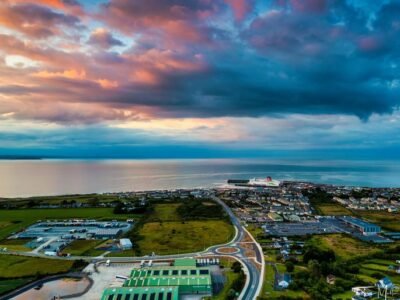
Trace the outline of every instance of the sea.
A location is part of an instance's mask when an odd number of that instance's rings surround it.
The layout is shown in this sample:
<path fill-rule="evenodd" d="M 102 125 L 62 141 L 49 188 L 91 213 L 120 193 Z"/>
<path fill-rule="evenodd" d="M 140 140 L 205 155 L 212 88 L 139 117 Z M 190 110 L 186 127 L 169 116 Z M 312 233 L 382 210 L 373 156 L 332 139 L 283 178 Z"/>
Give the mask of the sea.
<path fill-rule="evenodd" d="M 227 179 L 242 179 L 271 177 L 278 180 L 292 180 L 351 186 L 384 187 L 400 187 L 400 161 L 350 161 L 344 160 L 336 161 L 290 160 L 250 159 L 168 159 L 162 160 L 136 159 L 92 159 L 88 160 L 66 159 L 44 159 L 40 160 L 0 160 L 0 197 L 22 197 L 51 195 L 116 192 L 187 188 L 207 188 L 216 187 L 226 183 Z"/>

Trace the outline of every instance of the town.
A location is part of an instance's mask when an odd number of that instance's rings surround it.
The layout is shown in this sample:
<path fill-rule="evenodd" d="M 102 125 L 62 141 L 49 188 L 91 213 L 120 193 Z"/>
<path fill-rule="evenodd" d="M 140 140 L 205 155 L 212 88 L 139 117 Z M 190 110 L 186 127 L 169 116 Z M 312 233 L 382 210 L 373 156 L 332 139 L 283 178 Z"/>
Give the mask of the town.
<path fill-rule="evenodd" d="M 118 299 L 124 295 L 135 297 L 154 297 L 165 294 L 168 299 L 199 299 L 221 295 L 234 300 L 244 286 L 234 288 L 223 279 L 233 268 L 234 262 L 225 255 L 246 255 L 251 260 L 241 274 L 248 276 L 252 269 L 260 276 L 259 270 L 265 269 L 260 286 L 259 299 L 277 299 L 282 296 L 288 299 L 377 299 L 381 296 L 391 300 L 399 293 L 400 277 L 400 260 L 399 253 L 400 230 L 399 225 L 400 189 L 347 187 L 301 182 L 285 181 L 271 187 L 254 186 L 248 187 L 227 185 L 208 189 L 187 189 L 110 193 L 74 196 L 34 198 L 21 199 L 17 201 L 0 200 L 0 206 L 22 212 L 27 209 L 51 212 L 61 209 L 94 211 L 98 209 L 111 211 L 114 219 L 104 220 L 81 218 L 37 220 L 28 227 L 22 227 L 0 242 L 0 252 L 20 255 L 24 253 L 40 257 L 92 258 L 92 262 L 84 269 L 93 283 L 85 295 L 90 299 Z M 183 220 L 189 224 L 191 210 L 195 221 L 200 218 L 204 222 L 217 222 L 218 214 L 213 217 L 210 206 L 216 198 L 232 212 L 232 221 L 244 228 L 244 236 L 237 235 L 231 243 L 223 237 L 220 241 L 220 246 L 211 247 L 204 245 L 203 252 L 197 252 L 202 259 L 192 260 L 193 256 L 176 253 L 168 259 L 163 258 L 164 254 L 175 253 L 154 241 L 150 243 L 145 240 L 155 233 L 147 232 L 146 239 L 137 240 L 138 235 L 129 233 L 152 224 L 158 224 L 158 230 L 164 230 L 163 222 Z M 302 282 L 306 276 L 316 276 L 315 280 L 325 279 L 323 293 Z M 185 274 L 190 268 L 199 270 L 196 275 L 205 285 L 199 285 L 186 279 Z M 246 232 L 256 240 L 262 252 L 258 253 L 256 241 L 252 250 L 242 241 L 249 241 Z M 164 274 L 164 268 L 171 269 L 168 274 L 171 280 L 165 281 L 156 274 Z M 187 210 L 180 212 L 184 218 L 170 219 L 172 215 L 179 214 L 179 208 L 187 206 Z M 130 257 L 142 257 L 149 259 L 131 263 Z M 186 252 L 190 252 L 201 249 L 188 248 Z M 172 232 L 183 230 L 175 227 Z M 79 252 L 79 247 L 87 247 L 83 250 Z M 144 222 L 141 216 L 149 218 Z M 243 251 L 237 245 L 244 245 Z"/>

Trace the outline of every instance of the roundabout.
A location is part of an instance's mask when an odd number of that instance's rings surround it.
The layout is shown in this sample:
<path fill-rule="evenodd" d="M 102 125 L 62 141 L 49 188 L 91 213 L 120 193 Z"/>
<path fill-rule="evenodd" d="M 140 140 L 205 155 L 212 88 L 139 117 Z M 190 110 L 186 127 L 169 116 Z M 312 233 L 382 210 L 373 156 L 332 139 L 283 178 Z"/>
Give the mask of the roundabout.
<path fill-rule="evenodd" d="M 240 253 L 241 250 L 239 248 L 235 247 L 222 247 L 218 248 L 214 251 L 217 252 L 219 254 L 235 254 Z"/>

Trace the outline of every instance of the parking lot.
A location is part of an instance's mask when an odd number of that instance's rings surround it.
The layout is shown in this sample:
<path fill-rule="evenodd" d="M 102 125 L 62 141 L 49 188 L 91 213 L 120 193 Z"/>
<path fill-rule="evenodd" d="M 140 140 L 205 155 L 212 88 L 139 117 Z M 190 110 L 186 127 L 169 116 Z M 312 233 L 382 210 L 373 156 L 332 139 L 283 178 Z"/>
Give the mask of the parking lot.
<path fill-rule="evenodd" d="M 311 222 L 307 222 L 285 223 L 276 223 L 272 224 L 264 225 L 266 231 L 269 235 L 278 236 L 299 236 L 311 234 L 335 233 L 339 232 L 337 228 L 328 223 L 321 222 L 317 221 L 313 221 Z"/>

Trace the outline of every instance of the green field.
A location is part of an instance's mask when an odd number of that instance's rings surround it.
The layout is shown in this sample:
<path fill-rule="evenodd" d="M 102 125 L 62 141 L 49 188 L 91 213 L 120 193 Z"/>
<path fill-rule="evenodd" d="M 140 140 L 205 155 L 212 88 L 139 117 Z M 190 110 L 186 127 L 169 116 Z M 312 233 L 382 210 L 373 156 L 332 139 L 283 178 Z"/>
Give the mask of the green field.
<path fill-rule="evenodd" d="M 324 215 L 351 215 L 353 214 L 350 210 L 339 204 L 335 203 L 323 203 L 315 205 L 315 208 L 319 214 Z"/>
<path fill-rule="evenodd" d="M 368 210 L 364 211 L 357 211 L 355 212 L 356 216 L 367 219 L 367 220 L 376 224 L 387 230 L 392 231 L 400 231 L 400 213 L 392 213 L 385 211 L 374 211 Z"/>
<path fill-rule="evenodd" d="M 0 248 L 7 248 L 8 250 L 21 251 L 30 251 L 32 250 L 24 245 L 33 240 L 31 239 L 7 239 L 0 242 Z"/>
<path fill-rule="evenodd" d="M 210 246 L 227 242 L 234 237 L 234 227 L 225 219 L 223 214 L 215 216 L 214 202 L 200 202 L 193 208 L 199 212 L 199 220 L 194 217 L 187 218 L 186 214 L 182 214 L 182 209 L 189 210 L 188 205 L 194 202 L 188 203 L 184 201 L 172 203 L 158 203 L 153 205 L 151 210 L 134 229 L 132 233 L 126 236 L 131 237 L 134 244 L 134 249 L 115 253 L 110 253 L 109 256 L 128 256 L 147 255 L 153 252 L 159 255 L 165 255 L 177 253 L 187 253 L 201 251 Z M 212 217 L 206 218 L 208 210 L 213 210 L 214 214 L 210 213 Z"/>
<path fill-rule="evenodd" d="M 66 272 L 71 269 L 74 261 L 64 260 L 56 260 L 40 258 L 28 257 L 9 255 L 0 254 L 0 262 L 1 278 L 13 278 L 34 276 L 39 275 L 56 274 Z"/>
<path fill-rule="evenodd" d="M 379 249 L 374 246 L 364 242 L 358 240 L 349 236 L 341 234 L 332 234 L 328 235 L 318 235 L 311 237 L 311 242 L 317 246 L 322 249 L 329 249 L 333 250 L 336 255 L 343 259 L 348 259 L 353 258 L 356 256 L 362 256 L 371 254 L 377 252 Z"/>
<path fill-rule="evenodd" d="M 2 294 L 24 285 L 40 277 L 62 273 L 66 273 L 72 269 L 74 262 L 65 260 L 56 260 L 41 258 L 27 257 L 11 255 L 0 254 L 0 294 Z"/>
<path fill-rule="evenodd" d="M 26 277 L 24 278 L 14 279 L 10 279 L 0 280 L 0 295 L 13 290 L 17 288 L 25 285 L 34 280 L 34 278 L 32 277 Z"/>
<path fill-rule="evenodd" d="M 78 218 L 82 218 L 101 219 L 105 220 L 116 219 L 126 220 L 128 218 L 136 218 L 140 216 L 136 215 L 115 215 L 112 208 L 71 208 L 67 209 L 30 209 L 8 210 L 0 210 L 0 219 L 2 223 L 7 222 L 8 225 L 4 227 L 0 227 L 0 240 L 1 240 L 18 231 L 31 225 L 39 220 L 59 219 Z"/>
<path fill-rule="evenodd" d="M 199 251 L 216 244 L 221 244 L 229 241 L 234 236 L 233 227 L 228 223 L 224 221 L 214 220 L 208 220 L 206 221 L 195 221 L 175 222 L 165 222 L 161 223 L 157 222 L 146 223 L 140 230 L 138 234 L 144 238 L 138 241 L 139 246 L 143 254 L 147 254 L 154 251 L 157 254 L 169 254 L 191 252 Z"/>
<path fill-rule="evenodd" d="M 369 260 L 361 264 L 360 273 L 358 276 L 365 281 L 370 284 L 375 284 L 377 280 L 382 278 L 386 276 L 390 278 L 395 284 L 400 285 L 400 274 L 398 274 L 394 271 L 389 269 L 388 266 L 395 263 L 392 261 L 380 260 L 374 259 L 376 260 Z M 380 274 L 379 279 L 376 275 Z"/>
<path fill-rule="evenodd" d="M 105 241 L 101 240 L 76 240 L 71 243 L 65 248 L 63 249 L 63 253 L 68 253 L 72 255 L 81 256 L 87 255 L 94 256 L 101 255 L 104 251 L 93 249 L 97 246 L 103 243 Z"/>
<path fill-rule="evenodd" d="M 0 198 L 0 203 L 9 203 L 14 206 L 22 208 L 28 208 L 36 205 L 47 204 L 65 204 L 73 202 L 86 203 L 111 202 L 120 200 L 118 195 L 100 194 L 78 194 L 74 195 L 68 195 L 46 196 L 42 196 L 23 198 Z M 135 200 L 135 198 L 128 198 L 128 200 Z"/>
<path fill-rule="evenodd" d="M 182 204 L 178 203 L 171 203 L 167 204 L 157 204 L 154 206 L 154 210 L 149 217 L 148 216 L 147 222 L 171 221 L 180 221 L 181 219 L 179 215 L 176 210 Z"/>

